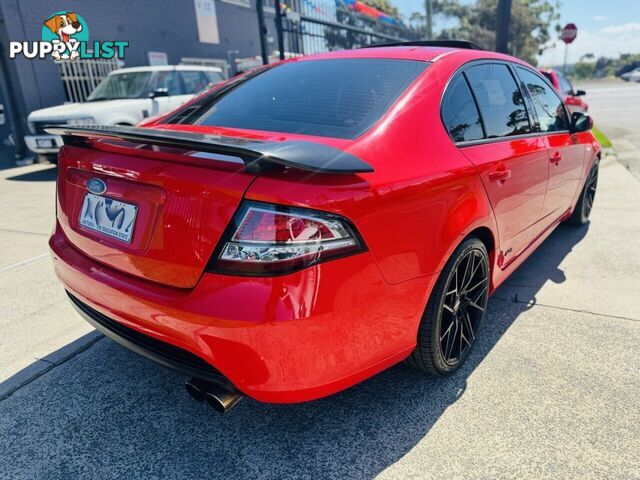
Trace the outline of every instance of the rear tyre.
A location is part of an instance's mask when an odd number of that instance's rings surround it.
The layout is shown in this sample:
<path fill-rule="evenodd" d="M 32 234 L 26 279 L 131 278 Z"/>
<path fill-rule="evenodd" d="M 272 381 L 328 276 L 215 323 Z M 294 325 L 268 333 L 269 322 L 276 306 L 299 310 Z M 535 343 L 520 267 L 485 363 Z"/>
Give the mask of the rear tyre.
<path fill-rule="evenodd" d="M 594 202 L 597 187 L 599 168 L 599 161 L 596 160 L 591 169 L 588 176 L 575 208 L 572 214 L 567 221 L 567 223 L 578 226 L 585 225 L 588 221 Z"/>
<path fill-rule="evenodd" d="M 420 323 L 416 347 L 407 360 L 409 364 L 430 374 L 442 376 L 452 374 L 464 363 L 474 344 L 484 319 L 488 299 L 489 277 L 489 264 L 487 251 L 483 243 L 474 236 L 464 241 L 454 252 L 437 280 Z"/>

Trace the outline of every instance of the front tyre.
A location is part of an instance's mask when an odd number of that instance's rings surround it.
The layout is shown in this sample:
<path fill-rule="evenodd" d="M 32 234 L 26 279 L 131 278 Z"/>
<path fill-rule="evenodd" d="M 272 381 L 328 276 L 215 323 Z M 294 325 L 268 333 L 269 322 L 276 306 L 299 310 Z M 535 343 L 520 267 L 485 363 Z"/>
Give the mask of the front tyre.
<path fill-rule="evenodd" d="M 464 241 L 454 252 L 437 280 L 420 323 L 416 347 L 406 362 L 411 365 L 433 375 L 449 375 L 458 369 L 467 358 L 475 342 L 484 318 L 488 299 L 489 281 L 489 264 L 487 251 L 483 243 L 474 236 Z"/>
<path fill-rule="evenodd" d="M 583 225 L 587 223 L 593 206 L 597 187 L 599 168 L 599 161 L 596 159 L 590 171 L 575 208 L 572 214 L 567 221 L 568 223 L 579 226 Z"/>

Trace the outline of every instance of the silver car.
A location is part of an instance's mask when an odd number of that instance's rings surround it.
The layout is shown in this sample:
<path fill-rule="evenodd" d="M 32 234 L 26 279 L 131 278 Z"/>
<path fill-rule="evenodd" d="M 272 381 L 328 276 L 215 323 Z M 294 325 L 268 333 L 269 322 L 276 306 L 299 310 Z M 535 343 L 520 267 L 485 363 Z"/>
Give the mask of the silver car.
<path fill-rule="evenodd" d="M 640 82 L 640 67 L 636 67 L 636 68 L 632 70 L 621 75 L 621 78 L 626 81 L 636 82 Z"/>

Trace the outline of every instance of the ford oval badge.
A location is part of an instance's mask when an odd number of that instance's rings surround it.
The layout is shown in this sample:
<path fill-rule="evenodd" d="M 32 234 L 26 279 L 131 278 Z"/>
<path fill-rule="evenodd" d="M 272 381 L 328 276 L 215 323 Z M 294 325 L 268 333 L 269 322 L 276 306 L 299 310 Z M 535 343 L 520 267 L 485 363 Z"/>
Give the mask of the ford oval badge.
<path fill-rule="evenodd" d="M 98 195 L 105 193 L 107 189 L 106 183 L 98 178 L 90 178 L 87 182 L 87 189 L 92 193 Z"/>

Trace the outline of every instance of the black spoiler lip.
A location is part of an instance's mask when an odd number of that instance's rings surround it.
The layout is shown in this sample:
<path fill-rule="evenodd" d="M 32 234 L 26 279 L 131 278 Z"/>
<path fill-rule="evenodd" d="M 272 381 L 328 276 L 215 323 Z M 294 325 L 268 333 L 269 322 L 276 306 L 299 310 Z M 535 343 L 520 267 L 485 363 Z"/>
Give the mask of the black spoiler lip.
<path fill-rule="evenodd" d="M 210 153 L 226 154 L 240 157 L 244 162 L 248 172 L 257 173 L 278 165 L 319 173 L 344 174 L 369 173 L 374 171 L 373 167 L 356 156 L 342 150 L 319 143 L 299 140 L 281 141 L 263 141 L 201 133 L 149 128 L 107 125 L 47 125 L 44 130 L 49 134 L 61 136 L 65 145 L 80 145 L 85 138 L 106 139 L 118 139 L 136 143 L 178 148 Z"/>

